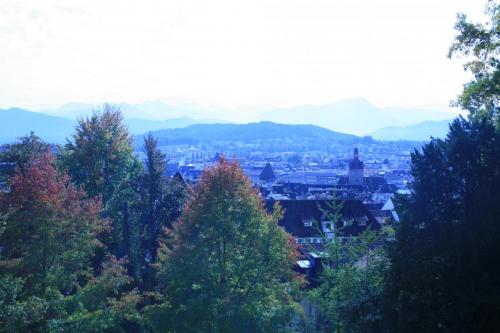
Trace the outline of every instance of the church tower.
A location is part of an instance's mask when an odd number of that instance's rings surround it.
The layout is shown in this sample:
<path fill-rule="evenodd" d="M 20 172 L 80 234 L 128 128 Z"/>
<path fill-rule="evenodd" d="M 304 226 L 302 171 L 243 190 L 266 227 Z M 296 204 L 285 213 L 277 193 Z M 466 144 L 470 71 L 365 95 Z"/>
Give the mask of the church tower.
<path fill-rule="evenodd" d="M 350 161 L 349 166 L 349 177 L 348 184 L 351 185 L 363 185 L 364 181 L 364 166 L 363 162 L 359 159 L 359 153 L 357 148 L 355 148 L 354 151 L 354 155 L 352 160 Z"/>

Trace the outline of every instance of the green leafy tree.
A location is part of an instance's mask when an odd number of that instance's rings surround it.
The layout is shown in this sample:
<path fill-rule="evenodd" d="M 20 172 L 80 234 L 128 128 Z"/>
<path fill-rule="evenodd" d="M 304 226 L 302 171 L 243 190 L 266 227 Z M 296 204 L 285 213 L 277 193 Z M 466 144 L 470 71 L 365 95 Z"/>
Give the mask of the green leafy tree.
<path fill-rule="evenodd" d="M 473 75 L 473 79 L 464 85 L 464 90 L 455 103 L 463 109 L 469 111 L 473 117 L 485 117 L 495 123 L 500 128 L 499 96 L 500 92 L 500 5 L 493 1 L 489 1 L 486 12 L 490 19 L 486 24 L 479 24 L 468 21 L 466 15 L 460 13 L 455 27 L 459 34 L 449 51 L 449 57 L 456 55 L 465 55 L 469 60 L 463 67 L 468 71 Z"/>
<path fill-rule="evenodd" d="M 0 181 L 7 182 L 8 180 L 16 171 L 17 168 L 23 173 L 28 166 L 30 161 L 35 158 L 39 158 L 45 154 L 51 147 L 32 132 L 29 135 L 19 138 L 18 142 L 2 145 L 0 152 L 0 163 L 4 163 L 7 167 L 0 169 Z"/>
<path fill-rule="evenodd" d="M 281 214 L 278 208 L 270 216 L 265 210 L 259 197 L 237 164 L 222 159 L 217 165 L 205 171 L 186 205 L 178 222 L 174 224 L 171 237 L 161 251 L 158 264 L 160 281 L 165 298 L 165 303 L 149 309 L 149 317 L 158 331 L 200 331 L 237 332 L 274 331 L 281 329 L 288 320 L 294 305 L 291 293 L 293 282 L 292 266 L 296 257 L 292 239 L 276 224 Z"/>
<path fill-rule="evenodd" d="M 129 288 L 132 278 L 127 275 L 124 261 L 111 256 L 105 258 L 98 274 L 90 278 L 87 283 L 81 286 L 73 293 L 57 300 L 58 316 L 48 321 L 47 326 L 49 332 L 139 332 L 146 331 L 145 323 L 137 309 L 143 298 L 137 290 Z"/>
<path fill-rule="evenodd" d="M 24 282 L 24 278 L 16 277 L 6 274 L 0 274 L 0 332 L 10 333 L 11 332 L 24 332 L 28 331 L 36 325 L 43 321 L 46 312 L 50 304 L 44 299 L 37 296 L 23 296 Z"/>
<path fill-rule="evenodd" d="M 319 286 L 309 292 L 308 299 L 318 308 L 318 314 L 309 325 L 313 331 L 336 332 L 380 332 L 383 326 L 381 308 L 384 285 L 384 278 L 389 266 L 389 261 L 383 245 L 383 235 L 371 230 L 367 229 L 355 238 L 342 240 L 343 233 L 342 229 L 338 229 L 332 241 L 325 237 L 325 249 L 322 253 L 322 270 L 319 280 Z M 341 215 L 341 205 L 334 201 L 330 205 L 330 209 L 325 212 L 332 223 L 337 226 Z"/>
<path fill-rule="evenodd" d="M 133 164 L 131 137 L 123 122 L 122 116 L 118 108 L 109 104 L 104 104 L 102 110 L 96 110 L 90 118 L 79 119 L 77 128 L 72 140 L 68 142 L 62 155 L 62 161 L 73 181 L 84 188 L 89 196 L 101 196 L 105 205 L 113 196 L 122 179 L 127 176 Z"/>
<path fill-rule="evenodd" d="M 118 108 L 105 103 L 102 110 L 96 110 L 90 118 L 84 118 L 80 119 L 73 138 L 66 145 L 60 156 L 60 162 L 63 168 L 67 170 L 73 182 L 84 189 L 89 197 L 101 197 L 104 205 L 103 214 L 111 220 L 111 233 L 102 239 L 110 252 L 120 257 L 128 255 L 130 268 L 134 275 L 139 271 L 131 267 L 138 267 L 137 257 L 140 244 L 136 216 L 130 211 L 138 199 L 137 177 L 141 169 L 140 163 L 134 158 L 130 135 L 122 120 L 122 116 Z M 103 258 L 105 253 L 101 253 L 98 257 Z M 97 259 L 96 266 L 101 263 Z"/>

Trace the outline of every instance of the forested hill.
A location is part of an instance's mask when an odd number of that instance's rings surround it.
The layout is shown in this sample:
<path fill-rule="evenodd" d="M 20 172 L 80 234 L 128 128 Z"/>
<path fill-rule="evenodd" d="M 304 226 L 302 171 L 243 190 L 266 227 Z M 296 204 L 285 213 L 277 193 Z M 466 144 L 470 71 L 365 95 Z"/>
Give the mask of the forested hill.
<path fill-rule="evenodd" d="M 279 140 L 300 142 L 301 140 L 306 141 L 341 143 L 351 144 L 359 142 L 368 142 L 374 140 L 370 137 L 361 137 L 349 134 L 336 132 L 314 125 L 293 125 L 281 124 L 270 122 L 256 122 L 258 123 L 238 124 L 197 124 L 182 128 L 160 130 L 152 132 L 153 136 L 158 138 L 160 144 L 190 144 L 204 142 L 222 141 L 247 143 L 272 140 Z M 136 145 L 141 145 L 143 136 L 135 136 Z"/>

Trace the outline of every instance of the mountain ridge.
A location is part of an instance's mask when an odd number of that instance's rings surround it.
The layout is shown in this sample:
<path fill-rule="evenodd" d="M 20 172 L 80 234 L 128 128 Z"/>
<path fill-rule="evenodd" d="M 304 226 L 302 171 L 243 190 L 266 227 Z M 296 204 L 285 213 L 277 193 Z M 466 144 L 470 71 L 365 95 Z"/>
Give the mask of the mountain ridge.
<path fill-rule="evenodd" d="M 328 128 L 335 131 L 360 135 L 367 135 L 381 128 L 392 126 L 408 126 L 431 120 L 437 121 L 450 119 L 456 116 L 454 113 L 432 110 L 403 108 L 399 107 L 379 108 L 363 98 L 355 98 L 341 101 L 334 103 L 319 105 L 307 105 L 288 108 L 282 108 L 269 110 L 264 112 L 260 115 L 259 119 L 272 121 L 280 123 L 296 124 L 303 122 L 304 119 L 312 119 L 311 123 L 317 125 Z"/>
<path fill-rule="evenodd" d="M 372 137 L 362 137 L 350 134 L 336 132 L 319 126 L 307 124 L 281 124 L 268 121 L 262 121 L 243 124 L 197 124 L 182 128 L 158 130 L 151 133 L 158 139 L 160 145 L 175 144 L 194 144 L 202 142 L 208 142 L 225 141 L 233 143 L 238 142 L 248 143 L 269 140 L 295 141 L 296 140 L 315 140 L 324 142 L 347 143 L 352 143 L 364 141 L 373 141 Z M 134 141 L 137 148 L 142 143 L 141 139 L 145 136 L 143 135 L 135 136 Z"/>
<path fill-rule="evenodd" d="M 369 134 L 377 140 L 388 141 L 406 140 L 425 141 L 430 140 L 430 136 L 437 138 L 445 138 L 448 132 L 449 126 L 453 119 L 449 120 L 435 121 L 427 121 L 408 126 L 394 126 L 384 127 Z"/>

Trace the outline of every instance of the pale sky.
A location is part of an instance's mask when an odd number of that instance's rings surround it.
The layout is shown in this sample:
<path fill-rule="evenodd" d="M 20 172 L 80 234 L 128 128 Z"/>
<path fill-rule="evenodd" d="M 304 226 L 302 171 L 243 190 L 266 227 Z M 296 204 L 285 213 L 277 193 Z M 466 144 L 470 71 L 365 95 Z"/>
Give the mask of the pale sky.
<path fill-rule="evenodd" d="M 449 101 L 455 97 L 468 77 L 463 71 L 461 60 L 449 61 L 446 54 L 455 34 L 453 27 L 458 11 L 464 12 L 472 18 L 481 18 L 485 4 L 483 0 L 252 0 L 245 1 L 183 0 L 99 1 L 43 0 L 0 0 L 0 108 L 16 106 L 32 109 L 57 106 L 69 102 L 101 103 L 106 101 L 136 103 L 151 100 L 170 102 L 186 101 L 230 108 L 254 108 L 260 106 L 287 106 L 330 103 L 348 98 L 363 97 L 380 107 L 389 106 L 447 108 Z"/>

